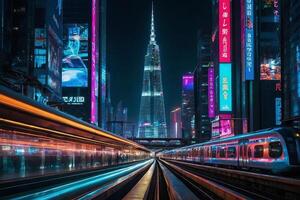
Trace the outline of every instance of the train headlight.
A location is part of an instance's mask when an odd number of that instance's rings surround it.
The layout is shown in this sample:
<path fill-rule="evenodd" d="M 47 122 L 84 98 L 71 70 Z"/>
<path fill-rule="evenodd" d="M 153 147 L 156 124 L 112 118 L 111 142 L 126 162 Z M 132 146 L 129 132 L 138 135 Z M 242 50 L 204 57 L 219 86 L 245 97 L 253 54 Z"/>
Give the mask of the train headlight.
<path fill-rule="evenodd" d="M 300 133 L 295 133 L 295 137 L 300 137 Z"/>

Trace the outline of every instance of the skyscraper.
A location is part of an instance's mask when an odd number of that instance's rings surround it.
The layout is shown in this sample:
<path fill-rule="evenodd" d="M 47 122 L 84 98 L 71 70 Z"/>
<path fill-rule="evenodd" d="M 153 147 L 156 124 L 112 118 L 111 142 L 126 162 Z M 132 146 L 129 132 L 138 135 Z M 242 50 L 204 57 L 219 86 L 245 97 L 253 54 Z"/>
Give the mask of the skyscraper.
<path fill-rule="evenodd" d="M 192 73 L 187 73 L 183 75 L 182 80 L 182 107 L 181 111 L 182 119 L 182 138 L 186 140 L 187 140 L 188 143 L 192 143 L 191 139 L 195 140 L 195 131 L 193 126 L 194 122 L 194 112 L 195 114 L 194 105 L 194 77 Z"/>
<path fill-rule="evenodd" d="M 44 0 L 45 1 L 33 0 L 25 0 L 21 1 L 15 0 L 0 0 L 0 78 L 0 84 L 12 90 L 30 98 L 40 103 L 50 105 L 59 109 L 62 103 L 61 94 L 61 62 L 60 58 L 62 51 L 62 1 Z"/>
<path fill-rule="evenodd" d="M 166 125 L 165 112 L 163 91 L 161 73 L 160 58 L 159 47 L 156 42 L 155 38 L 154 21 L 153 8 L 152 4 L 152 15 L 151 28 L 150 41 L 147 49 L 147 53 L 145 57 L 144 70 L 143 85 L 141 97 L 140 111 L 139 118 L 138 133 L 138 137 L 143 137 L 152 138 L 150 137 L 159 138 L 163 138 L 167 136 L 167 129 Z"/>
<path fill-rule="evenodd" d="M 210 37 L 206 34 L 202 32 L 198 32 L 197 56 L 197 65 L 194 71 L 194 81 L 195 115 L 195 134 L 197 141 L 203 142 L 210 139 L 211 131 L 211 123 L 210 118 L 214 118 L 214 84 L 211 84 L 212 82 L 214 83 L 213 70 L 210 63 L 211 59 Z"/>

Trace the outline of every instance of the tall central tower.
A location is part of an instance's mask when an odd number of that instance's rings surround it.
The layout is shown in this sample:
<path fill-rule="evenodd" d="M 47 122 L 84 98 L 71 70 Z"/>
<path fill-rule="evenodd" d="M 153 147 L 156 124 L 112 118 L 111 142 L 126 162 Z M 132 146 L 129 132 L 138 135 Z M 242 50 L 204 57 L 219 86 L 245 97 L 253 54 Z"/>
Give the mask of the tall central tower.
<path fill-rule="evenodd" d="M 144 67 L 143 84 L 141 99 L 139 119 L 138 133 L 138 137 L 155 138 L 163 138 L 167 137 L 167 131 L 165 115 L 165 111 L 163 91 L 161 73 L 159 47 L 156 42 L 155 37 L 154 23 L 153 4 L 152 5 L 151 31 L 150 37 L 150 41 L 148 45 L 147 52 L 145 59 Z"/>

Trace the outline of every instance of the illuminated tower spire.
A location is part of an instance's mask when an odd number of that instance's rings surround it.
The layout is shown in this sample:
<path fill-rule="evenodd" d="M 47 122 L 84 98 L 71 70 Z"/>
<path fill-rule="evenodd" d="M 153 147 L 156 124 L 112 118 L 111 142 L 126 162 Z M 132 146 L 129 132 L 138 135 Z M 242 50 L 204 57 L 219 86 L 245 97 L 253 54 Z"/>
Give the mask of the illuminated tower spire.
<path fill-rule="evenodd" d="M 152 8 L 151 23 L 151 31 L 150 38 L 150 42 L 155 44 L 156 43 L 155 38 L 155 33 L 154 18 L 153 3 L 152 1 Z"/>
<path fill-rule="evenodd" d="M 150 41 L 148 45 L 147 52 L 146 57 L 145 55 L 144 72 L 143 85 L 141 97 L 140 112 L 139 118 L 138 137 L 155 138 L 163 138 L 167 137 L 167 131 L 165 115 L 164 99 L 161 74 L 160 57 L 159 45 L 158 47 L 155 39 L 154 16 L 153 1 L 152 4 L 151 27 L 150 37 Z"/>

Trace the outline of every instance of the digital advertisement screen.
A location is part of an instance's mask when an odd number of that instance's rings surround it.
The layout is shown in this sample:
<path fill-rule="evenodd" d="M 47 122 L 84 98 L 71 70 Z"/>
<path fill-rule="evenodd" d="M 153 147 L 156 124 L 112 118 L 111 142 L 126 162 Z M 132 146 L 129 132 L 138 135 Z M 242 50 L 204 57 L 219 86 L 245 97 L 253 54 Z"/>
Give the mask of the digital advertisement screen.
<path fill-rule="evenodd" d="M 260 65 L 260 80 L 281 80 L 281 70 L 280 61 L 277 61 L 273 59 L 270 59 Z"/>
<path fill-rule="evenodd" d="M 60 95 L 61 93 L 61 71 L 62 49 L 62 0 L 48 0 L 47 3 L 48 8 L 47 11 L 47 30 L 46 28 L 48 35 L 48 46 L 47 59 L 48 63 L 47 80 L 47 85 L 56 93 Z"/>
<path fill-rule="evenodd" d="M 64 47 L 62 65 L 62 87 L 88 87 L 88 28 L 88 24 L 69 24 L 64 26 Z"/>
<path fill-rule="evenodd" d="M 60 78 L 61 54 L 61 48 L 60 48 L 58 43 L 57 42 L 52 36 L 50 33 L 48 36 L 48 84 L 52 89 L 58 93 L 60 93 L 61 85 L 60 84 Z"/>
<path fill-rule="evenodd" d="M 184 90 L 193 90 L 194 80 L 194 79 L 193 75 L 185 75 L 182 80 L 183 82 L 183 86 Z"/>
<path fill-rule="evenodd" d="M 44 66 L 45 68 L 46 60 L 46 33 L 44 28 L 36 28 L 35 31 L 35 39 L 34 43 L 35 43 L 34 53 L 35 57 L 34 60 L 34 64 L 35 68 L 41 68 Z"/>

